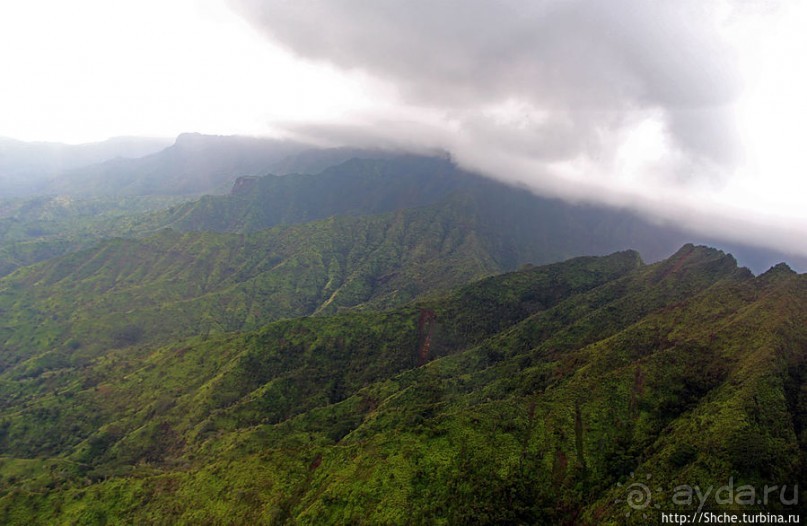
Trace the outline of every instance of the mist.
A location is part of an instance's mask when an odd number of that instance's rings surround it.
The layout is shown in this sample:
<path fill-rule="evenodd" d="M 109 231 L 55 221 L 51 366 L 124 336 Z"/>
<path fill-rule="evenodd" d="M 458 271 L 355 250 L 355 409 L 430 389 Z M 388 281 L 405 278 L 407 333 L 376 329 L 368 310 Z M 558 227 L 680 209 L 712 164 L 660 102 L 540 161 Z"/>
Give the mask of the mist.
<path fill-rule="evenodd" d="M 282 129 L 291 136 L 324 144 L 448 151 L 459 165 L 495 178 L 523 185 L 542 195 L 633 209 L 659 222 L 673 223 L 696 233 L 756 244 L 792 253 L 806 254 L 807 221 L 797 196 L 803 178 L 795 161 L 776 171 L 769 159 L 800 158 L 798 150 L 763 152 L 758 143 L 783 125 L 801 126 L 802 116 L 787 116 L 762 128 L 767 99 L 753 98 L 767 84 L 748 71 L 766 57 L 748 49 L 777 50 L 765 40 L 793 16 L 793 4 L 786 2 L 657 2 L 576 0 L 535 2 L 463 0 L 436 2 L 281 1 L 233 0 L 229 4 L 270 41 L 303 60 L 322 64 L 368 80 L 370 95 L 380 101 L 371 108 L 332 120 L 288 123 Z"/>

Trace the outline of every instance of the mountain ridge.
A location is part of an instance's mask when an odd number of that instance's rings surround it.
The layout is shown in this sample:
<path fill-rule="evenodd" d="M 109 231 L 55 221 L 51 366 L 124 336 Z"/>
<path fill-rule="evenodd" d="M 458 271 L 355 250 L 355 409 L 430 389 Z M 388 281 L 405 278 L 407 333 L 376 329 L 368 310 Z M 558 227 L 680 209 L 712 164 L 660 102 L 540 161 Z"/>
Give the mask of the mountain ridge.
<path fill-rule="evenodd" d="M 627 247 L 638 248 L 650 262 L 664 258 L 687 240 L 723 247 L 757 272 L 762 272 L 778 261 L 788 261 L 799 269 L 807 269 L 807 261 L 768 250 L 698 238 L 671 225 L 659 226 L 631 212 L 586 205 L 575 205 L 543 197 L 459 169 L 447 158 L 387 154 L 380 159 L 352 158 L 316 174 L 252 176 L 229 188 L 229 195 L 207 196 L 182 204 L 175 204 L 189 196 L 94 197 L 59 197 L 0 204 L 0 276 L 15 268 L 91 245 L 96 239 L 113 236 L 143 237 L 167 227 L 193 231 L 250 232 L 283 224 L 301 223 L 339 215 L 363 216 L 443 203 L 448 207 L 463 207 L 482 220 L 476 224 L 486 238 L 501 237 L 500 247 L 490 249 L 504 258 L 496 270 L 509 270 L 525 262 L 544 263 L 584 254 L 604 254 Z M 193 144 L 243 140 L 236 137 L 222 138 L 188 135 L 179 140 L 193 151 Z M 172 154 L 170 148 L 156 155 L 161 159 Z M 239 181 L 232 171 L 227 171 L 227 180 Z M 148 212 L 162 206 L 169 207 L 162 212 Z M 333 161 L 331 152 L 320 152 Z"/>
<path fill-rule="evenodd" d="M 78 168 L 53 181 L 51 192 L 61 194 L 91 196 L 196 195 L 219 192 L 225 186 L 229 186 L 236 176 L 263 173 L 274 163 L 287 156 L 302 150 L 304 146 L 288 141 L 240 136 L 209 136 L 196 133 L 186 133 L 178 136 L 172 145 L 158 152 L 136 159 L 112 159 L 99 164 Z"/>
<path fill-rule="evenodd" d="M 464 171 L 444 157 L 399 156 L 392 159 L 353 159 L 331 167 L 319 174 L 252 177 L 232 187 L 229 195 L 211 196 L 172 207 L 158 218 L 157 223 L 182 230 L 202 230 L 248 232 L 281 224 L 321 219 L 333 215 L 363 215 L 464 199 L 491 227 L 504 240 L 515 240 L 522 245 L 543 242 L 545 251 L 552 254 L 555 261 L 579 255 L 600 255 L 629 247 L 637 248 L 649 261 L 657 261 L 668 256 L 684 243 L 692 241 L 722 248 L 733 253 L 756 272 L 763 272 L 776 263 L 786 260 L 801 269 L 807 270 L 807 260 L 771 250 L 699 237 L 671 225 L 659 226 L 632 212 L 590 205 L 573 205 L 560 200 L 540 197 L 526 190 Z M 518 249 L 510 248 L 515 253 L 501 270 L 509 270 L 525 261 L 517 255 Z M 547 263 L 549 259 L 538 259 L 533 263 Z"/>
<path fill-rule="evenodd" d="M 298 523 L 390 522 L 619 524 L 632 509 L 623 500 L 632 472 L 652 476 L 654 488 L 686 484 L 707 487 L 733 480 L 736 485 L 793 484 L 804 473 L 807 444 L 807 276 L 785 272 L 754 276 L 723 251 L 686 244 L 667 260 L 647 265 L 632 251 L 513 271 L 387 311 L 346 311 L 335 315 L 280 320 L 244 333 L 197 336 L 151 347 L 137 344 L 80 366 L 66 366 L 58 376 L 42 374 L 12 388 L 6 370 L 0 377 L 6 400 L 27 400 L 24 410 L 11 419 L 8 404 L 0 408 L 1 473 L 22 468 L 21 457 L 38 454 L 22 492 L 0 482 L 0 517 L 98 522 L 151 520 Z M 660 515 L 632 514 L 627 524 L 660 523 Z M 666 493 L 657 493 L 660 504 L 673 506 Z"/>

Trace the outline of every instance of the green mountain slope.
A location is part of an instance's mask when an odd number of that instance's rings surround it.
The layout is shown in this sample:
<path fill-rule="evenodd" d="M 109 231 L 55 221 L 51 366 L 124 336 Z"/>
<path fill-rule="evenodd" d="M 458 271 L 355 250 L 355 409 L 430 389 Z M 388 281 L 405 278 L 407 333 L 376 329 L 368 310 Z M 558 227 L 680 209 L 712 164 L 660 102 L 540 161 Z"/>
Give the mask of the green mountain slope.
<path fill-rule="evenodd" d="M 350 311 L 331 316 L 281 320 L 245 333 L 201 336 L 157 346 L 138 344 L 101 353 L 89 360 L 21 379 L 26 363 L 10 365 L 0 376 L 3 403 L 0 409 L 0 519 L 7 523 L 104 522 L 367 524 L 660 524 L 658 509 L 693 510 L 671 501 L 674 487 L 791 485 L 804 480 L 807 445 L 807 281 L 782 265 L 757 278 L 720 251 L 687 245 L 665 262 L 645 266 L 632 251 L 527 269 L 486 279 L 453 292 L 387 311 Z M 650 485 L 654 506 L 633 509 L 625 501 L 632 472 Z M 777 497 L 763 507 L 793 512 L 793 505 Z M 718 509 L 750 509 L 735 501 Z"/>
<path fill-rule="evenodd" d="M 463 180 L 449 163 L 436 159 L 402 157 L 397 161 L 355 161 L 317 176 L 300 175 L 289 177 L 240 178 L 235 186 L 233 199 L 208 196 L 161 213 L 148 213 L 182 201 L 180 196 L 143 195 L 134 197 L 78 197 L 62 196 L 0 201 L 0 277 L 18 268 L 91 246 L 101 239 L 118 236 L 131 238 L 152 235 L 167 226 L 181 230 L 231 232 L 252 231 L 283 224 L 296 224 L 337 215 L 369 215 L 434 203 L 461 187 Z M 205 171 L 215 170 L 230 187 L 238 175 L 256 171 L 286 150 L 269 149 L 265 141 L 250 142 L 240 138 L 221 138 L 182 136 L 176 145 L 154 156 L 135 160 L 120 160 L 119 163 L 134 163 L 133 184 L 140 185 L 145 180 L 142 172 L 149 163 L 156 165 L 147 170 L 163 184 L 186 184 L 188 179 L 204 186 Z M 291 157 L 278 168 L 305 167 L 307 159 L 315 162 L 340 161 L 344 155 L 363 153 L 359 151 L 313 150 Z M 215 162 L 197 159 L 193 147 L 207 151 L 207 157 L 224 156 Z M 105 187 L 84 182 L 80 186 Z M 120 184 L 116 178 L 104 185 Z M 253 166 L 248 171 L 242 165 Z"/>
<path fill-rule="evenodd" d="M 154 220 L 159 224 L 184 231 L 251 232 L 281 224 L 295 224 L 340 215 L 363 216 L 410 208 L 428 206 L 464 209 L 456 228 L 467 228 L 468 221 L 491 243 L 490 251 L 501 263 L 500 269 L 511 270 L 523 262 L 542 263 L 557 261 L 580 255 L 606 254 L 628 246 L 637 248 L 648 259 L 657 260 L 667 256 L 685 241 L 687 236 L 676 229 L 653 225 L 630 213 L 596 207 L 573 205 L 561 201 L 539 197 L 521 188 L 516 188 L 462 171 L 447 159 L 401 156 L 392 159 L 354 159 L 330 168 L 317 175 L 296 175 L 239 179 L 228 196 L 207 196 L 197 201 L 176 205 Z"/>
<path fill-rule="evenodd" d="M 438 213 L 446 227 L 460 229 L 459 236 L 467 236 L 469 228 L 486 237 L 491 257 L 501 261 L 489 271 L 511 270 L 523 262 L 545 263 L 583 254 L 607 253 L 628 246 L 637 246 L 653 258 L 661 257 L 679 242 L 679 234 L 652 226 L 628 214 L 571 206 L 557 201 L 541 199 L 529 193 L 462 172 L 445 159 L 399 156 L 393 159 L 354 159 L 315 175 L 272 176 L 239 179 L 230 196 L 207 196 L 155 214 L 137 214 L 171 202 L 171 198 L 161 197 L 75 199 L 67 197 L 40 199 L 10 203 L 0 213 L 0 276 L 19 267 L 89 246 L 98 239 L 114 236 L 135 237 L 153 234 L 165 227 L 186 231 L 253 232 L 278 225 L 292 225 L 339 216 L 364 216 L 426 206 L 435 208 L 428 215 Z"/>
<path fill-rule="evenodd" d="M 31 353 L 61 356 L 56 363 L 63 363 L 66 347 L 73 358 L 95 355 L 96 350 L 199 334 L 244 330 L 284 317 L 331 313 L 345 307 L 400 305 L 422 294 L 444 291 L 476 279 L 531 263 L 544 263 L 560 260 L 584 251 L 606 252 L 630 239 L 646 247 L 658 242 L 653 229 L 646 229 L 629 220 L 608 225 L 612 233 L 605 232 L 597 214 L 588 217 L 575 215 L 558 202 L 537 209 L 532 195 L 492 183 L 490 192 L 446 191 L 460 180 L 459 175 L 434 176 L 434 160 L 426 159 L 421 174 L 407 170 L 405 187 L 418 189 L 417 199 L 432 199 L 431 195 L 448 195 L 432 205 L 405 209 L 374 216 L 343 216 L 307 223 L 286 225 L 244 234 L 164 231 L 146 239 L 110 239 L 94 247 L 21 270 L 0 280 L 0 341 L 7 349 L 1 363 L 29 360 L 34 373 L 40 371 L 43 358 L 31 361 Z M 399 191 L 388 191 L 392 185 L 358 182 L 374 191 L 360 195 L 359 203 L 372 195 L 384 207 L 397 208 Z M 363 179 L 352 169 L 334 172 L 336 181 Z M 348 203 L 326 186 L 322 198 L 332 203 Z M 278 199 L 288 204 L 285 211 L 311 210 L 305 206 L 294 207 L 294 199 Z M 294 190 L 292 195 L 307 197 L 305 203 L 317 202 L 310 193 Z M 304 220 L 304 216 L 284 216 L 283 221 Z M 412 186 L 413 177 L 421 177 L 424 183 Z M 405 179 L 398 172 L 383 177 Z"/>
<path fill-rule="evenodd" d="M 342 216 L 309 223 L 286 225 L 244 234 L 164 231 L 150 238 L 105 240 L 95 247 L 23 269 L 0 280 L 0 343 L 7 348 L 0 365 L 27 360 L 32 375 L 70 360 L 82 360 L 102 350 L 193 335 L 251 329 L 279 318 L 331 313 L 346 307 L 379 307 L 400 305 L 425 293 L 444 291 L 481 277 L 513 269 L 525 263 L 549 263 L 583 252 L 607 252 L 629 241 L 645 248 L 663 243 L 656 230 L 628 216 L 612 215 L 610 224 L 597 212 L 586 215 L 559 202 L 548 201 L 538 208 L 534 195 L 478 179 L 467 189 L 451 191 L 465 179 L 453 172 L 435 176 L 435 162 L 452 171 L 451 164 L 433 159 L 416 159 L 401 163 L 355 161 L 368 170 L 366 174 L 347 165 L 317 177 L 265 178 L 274 191 L 248 193 L 257 196 L 272 195 L 282 204 L 280 220 L 293 223 L 307 219 L 305 210 L 328 210 L 327 206 L 310 208 L 311 202 L 360 207 L 371 195 L 383 209 L 400 207 L 404 188 L 415 188 L 414 201 L 442 198 L 430 206 L 403 209 L 376 216 Z M 335 195 L 332 188 L 350 180 L 345 196 Z M 313 181 L 325 190 L 318 198 L 309 191 Z M 238 210 L 274 210 L 273 206 L 243 206 Z M 217 214 L 203 215 L 209 223 Z M 397 189 L 391 181 L 403 181 Z"/>
<path fill-rule="evenodd" d="M 250 232 L 282 224 L 293 224 L 328 218 L 335 215 L 371 215 L 437 203 L 467 185 L 479 185 L 480 178 L 459 172 L 456 166 L 444 159 L 409 156 L 399 156 L 393 159 L 353 159 L 325 169 L 322 173 L 238 178 L 228 196 L 206 196 L 198 200 L 173 207 L 154 220 L 161 225 L 185 231 Z"/>
<path fill-rule="evenodd" d="M 535 195 L 523 188 L 512 187 L 462 170 L 445 157 L 387 156 L 378 159 L 358 158 L 330 167 L 315 175 L 247 177 L 238 180 L 229 195 L 206 196 L 197 201 L 180 204 L 149 218 L 151 225 L 188 231 L 250 232 L 282 224 L 293 224 L 342 215 L 362 216 L 421 206 L 449 206 L 461 201 L 482 230 L 480 234 L 487 238 L 500 240 L 490 250 L 500 262 L 501 270 L 511 270 L 523 262 L 549 263 L 581 255 L 601 255 L 631 247 L 637 250 L 650 262 L 666 258 L 683 244 L 692 240 L 694 235 L 670 225 L 657 224 L 628 211 L 583 204 L 574 204 Z M 804 257 L 717 239 L 701 238 L 699 242 L 720 247 L 738 257 L 742 264 L 759 273 L 785 259 L 798 268 L 807 269 L 807 261 Z"/>
<path fill-rule="evenodd" d="M 478 236 L 488 240 L 487 252 L 497 261 L 494 271 L 511 270 L 523 262 L 548 263 L 580 255 L 601 255 L 632 246 L 651 262 L 664 258 L 692 236 L 673 227 L 654 224 L 629 212 L 570 203 L 538 197 L 524 190 L 461 171 L 447 159 L 376 153 L 380 159 L 356 158 L 331 167 L 316 175 L 240 177 L 227 196 L 210 196 L 180 204 L 181 196 L 144 195 L 131 197 L 52 197 L 0 202 L 0 277 L 24 266 L 87 247 L 101 239 L 118 236 L 132 238 L 149 236 L 167 227 L 183 231 L 207 231 L 249 233 L 276 226 L 297 224 L 339 216 L 364 216 L 426 206 L 452 209 L 458 230 L 472 224 Z M 205 184 L 209 177 L 231 180 L 239 173 L 252 173 L 286 150 L 283 144 L 273 149 L 258 141 L 254 143 L 237 138 L 182 137 L 176 145 L 154 156 L 122 161 L 138 165 L 132 175 L 123 170 L 101 185 L 89 181 L 79 185 L 100 188 L 117 184 L 131 175 L 134 194 L 153 194 L 152 183 L 168 193 L 167 185 Z M 704 240 L 729 250 L 754 271 L 763 271 L 774 262 L 788 260 L 800 268 L 807 268 L 803 258 L 782 255 L 771 251 Z M 315 150 L 284 158 L 276 167 L 280 168 L 338 161 L 352 153 L 366 157 L 374 152 Z M 160 213 L 148 211 L 176 204 Z M 204 157 L 194 154 L 198 150 L 207 152 Z"/>
<path fill-rule="evenodd" d="M 66 347 L 76 356 L 91 355 L 98 350 L 141 342 L 156 342 L 175 337 L 247 329 L 280 318 L 335 311 L 344 306 L 400 304 L 420 294 L 446 289 L 500 270 L 471 226 L 463 231 L 455 228 L 461 208 L 412 209 L 375 217 L 345 217 L 266 230 L 251 234 L 179 233 L 168 230 L 146 240 L 109 240 L 93 248 L 22 269 L 0 280 L 0 341 L 5 348 L 2 364 L 45 352 L 63 357 Z"/>
<path fill-rule="evenodd" d="M 165 208 L 181 201 L 180 197 L 160 196 L 117 198 L 98 198 L 76 199 L 67 196 L 0 200 L 0 276 L 7 275 L 17 268 L 93 246 L 100 239 L 122 235 L 132 236 L 152 231 L 152 227 L 143 224 L 143 216 Z"/>

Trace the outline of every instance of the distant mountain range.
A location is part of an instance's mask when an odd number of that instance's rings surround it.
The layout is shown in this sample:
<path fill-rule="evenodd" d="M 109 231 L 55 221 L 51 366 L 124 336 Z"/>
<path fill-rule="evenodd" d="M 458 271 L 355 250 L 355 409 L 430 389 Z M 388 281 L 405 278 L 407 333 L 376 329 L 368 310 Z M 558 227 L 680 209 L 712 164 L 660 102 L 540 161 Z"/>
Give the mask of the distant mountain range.
<path fill-rule="evenodd" d="M 192 195 L 227 191 L 236 177 L 243 175 L 265 175 L 273 164 L 301 151 L 304 147 L 299 144 L 278 140 L 232 136 L 209 136 L 198 134 L 181 134 L 172 146 L 150 155 L 134 159 L 112 159 L 99 164 L 78 168 L 64 174 L 53 182 L 52 193 L 79 196 Z"/>
<path fill-rule="evenodd" d="M 126 137 L 119 137 L 100 142 L 75 145 L 41 142 L 25 142 L 0 137 L 0 198 L 31 196 L 43 193 L 54 193 L 49 185 L 54 177 L 69 171 L 118 158 L 137 158 L 157 152 L 172 144 L 169 139 Z"/>
<path fill-rule="evenodd" d="M 188 231 L 250 232 L 277 225 L 299 223 L 340 215 L 366 215 L 422 206 L 455 207 L 462 201 L 466 213 L 489 243 L 499 245 L 493 249 L 501 270 L 510 270 L 523 263 L 548 263 L 579 255 L 605 254 L 627 247 L 635 248 L 649 261 L 656 261 L 666 257 L 684 243 L 691 241 L 717 246 L 735 255 L 742 264 L 759 273 L 784 260 L 796 268 L 807 270 L 807 258 L 694 234 L 669 225 L 660 225 L 629 211 L 540 197 L 528 191 L 461 170 L 447 158 L 387 154 L 385 158 L 356 158 L 328 168 L 320 173 L 275 177 L 245 177 L 236 181 L 229 195 L 204 197 L 169 208 L 166 212 L 157 214 L 157 224 Z"/>
<path fill-rule="evenodd" d="M 359 172 L 367 168 L 357 162 L 363 160 L 399 164 L 408 158 L 403 167 L 378 169 L 391 173 L 406 173 L 419 169 L 419 179 L 412 179 L 413 186 L 428 181 L 430 169 L 446 171 L 437 164 L 415 167 L 413 157 L 399 152 L 345 148 L 317 148 L 291 141 L 233 136 L 213 136 L 189 133 L 180 135 L 170 146 L 166 140 L 118 138 L 101 143 L 74 146 L 44 143 L 27 143 L 0 138 L 0 195 L 5 198 L 25 196 L 69 196 L 73 202 L 83 200 L 103 201 L 114 211 L 114 199 L 129 201 L 118 211 L 135 213 L 156 208 L 177 199 L 193 199 L 205 194 L 228 194 L 239 177 L 244 184 L 267 175 L 318 175 L 349 161 L 356 163 L 343 169 L 338 189 L 331 180 L 333 173 L 310 179 L 329 188 L 331 202 L 318 212 L 316 199 L 323 199 L 325 191 L 313 189 L 302 183 L 273 182 L 263 177 L 256 194 L 280 201 L 282 192 L 293 194 L 298 211 L 290 211 L 287 202 L 280 205 L 291 217 L 274 217 L 276 206 L 249 206 L 251 217 L 242 217 L 243 226 L 232 223 L 197 227 L 228 231 L 320 218 L 343 213 L 364 215 L 432 202 L 412 187 L 404 188 L 409 180 L 394 183 L 397 205 L 387 197 L 381 201 L 374 199 L 385 192 L 361 186 L 374 183 L 365 172 L 361 182 L 345 175 L 354 167 Z M 672 225 L 658 227 L 660 249 L 650 252 L 644 247 L 637 247 L 651 261 L 667 255 L 683 242 L 694 241 L 722 248 L 732 253 L 757 273 L 785 259 L 795 268 L 807 270 L 807 257 L 758 248 L 707 236 L 696 236 L 689 232 L 681 232 L 673 241 L 665 238 L 677 229 Z M 16 252 L 19 263 L 33 262 L 38 258 L 25 254 L 55 255 L 60 253 L 41 237 L 34 235 L 35 247 L 4 247 L 0 237 L 0 275 L 14 267 L 2 253 Z M 180 228 L 196 229 L 190 222 L 200 220 L 198 205 L 195 213 L 185 207 L 166 220 Z M 610 214 L 614 211 L 598 206 L 579 206 L 567 204 L 558 208 L 569 208 L 572 216 Z M 65 241 L 59 223 L 52 226 L 38 224 L 32 231 L 61 232 L 55 246 L 79 246 Z M 226 207 L 213 198 L 205 198 L 199 206 Z M 609 245 L 609 250 L 633 246 L 627 238 L 627 244 Z M 443 190 L 456 189 L 463 184 L 457 180 Z M 0 196 L 0 223 L 4 220 L 3 201 Z M 332 201 L 345 198 L 353 208 Z M 133 198 L 141 198 L 140 205 L 130 207 Z M 447 159 L 438 155 L 432 159 L 446 163 Z M 145 204 L 143 198 L 154 200 L 152 206 Z M 471 174 L 465 174 L 464 183 L 472 180 Z M 120 228 L 120 235 L 129 235 L 125 228 Z M 14 241 L 26 241 L 25 236 L 18 236 Z M 249 199 L 241 187 L 241 198 Z M 211 221 L 224 210 L 212 214 Z M 635 217 L 630 213 L 623 213 L 622 217 Z M 564 256 L 580 255 L 572 251 Z M 78 209 L 88 208 L 80 203 Z M 596 250 L 599 255 L 608 251 Z"/>
<path fill-rule="evenodd" d="M 30 143 L 0 138 L 0 198 L 67 195 L 76 198 L 99 198 L 147 196 L 197 196 L 207 193 L 227 193 L 237 177 L 297 173 L 317 173 L 333 165 L 355 158 L 388 158 L 395 155 L 387 152 L 346 148 L 320 149 L 292 141 L 238 136 L 215 136 L 187 132 L 174 140 L 142 138 L 115 138 L 103 142 L 78 145 L 51 143 Z"/>
<path fill-rule="evenodd" d="M 261 140 L 185 135 L 164 151 L 141 158 L 110 161 L 65 177 L 65 186 L 93 189 L 77 196 L 39 197 L 0 204 L 0 276 L 16 268 L 82 248 L 108 236 L 145 236 L 167 227 L 182 231 L 248 233 L 275 226 L 297 224 L 339 216 L 366 216 L 431 206 L 447 229 L 471 229 L 484 245 L 485 257 L 494 263 L 485 267 L 487 273 L 511 270 L 524 263 L 547 263 L 581 255 L 605 254 L 632 246 L 650 262 L 666 257 L 684 242 L 693 241 L 715 245 L 736 255 L 741 263 L 759 273 L 784 260 L 798 269 L 807 269 L 807 258 L 695 236 L 672 226 L 658 225 L 630 212 L 539 197 L 527 191 L 463 171 L 445 157 L 423 157 L 385 152 L 342 149 L 297 151 L 300 146 Z M 226 195 L 210 195 L 170 206 L 180 200 L 193 198 L 186 193 L 224 184 L 230 185 Z M 279 170 L 301 169 L 301 173 L 279 176 L 238 175 L 272 165 Z M 337 162 L 318 173 L 303 173 L 330 162 Z"/>

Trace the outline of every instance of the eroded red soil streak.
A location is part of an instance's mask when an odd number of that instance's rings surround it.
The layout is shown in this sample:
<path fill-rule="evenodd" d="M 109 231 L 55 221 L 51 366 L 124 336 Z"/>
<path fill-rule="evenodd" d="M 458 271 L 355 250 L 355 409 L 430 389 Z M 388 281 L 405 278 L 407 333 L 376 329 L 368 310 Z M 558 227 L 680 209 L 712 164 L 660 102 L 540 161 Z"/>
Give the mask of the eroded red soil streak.
<path fill-rule="evenodd" d="M 429 361 L 433 327 L 437 317 L 435 313 L 429 309 L 421 309 L 418 324 L 418 365 L 423 365 Z"/>

